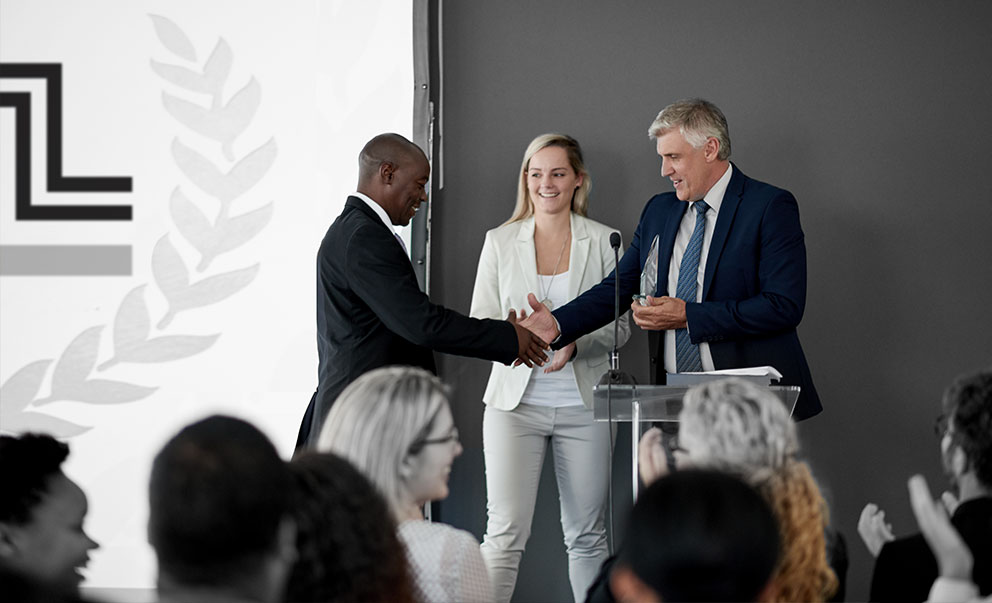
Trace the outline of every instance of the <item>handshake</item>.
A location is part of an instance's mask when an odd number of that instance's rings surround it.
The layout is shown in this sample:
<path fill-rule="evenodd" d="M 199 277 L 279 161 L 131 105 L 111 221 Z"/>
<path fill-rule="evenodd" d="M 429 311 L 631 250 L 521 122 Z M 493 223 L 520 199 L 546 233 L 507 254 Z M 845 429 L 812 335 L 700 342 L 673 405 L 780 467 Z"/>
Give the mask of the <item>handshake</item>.
<path fill-rule="evenodd" d="M 529 293 L 528 302 L 531 307 L 530 316 L 522 308 L 519 314 L 511 308 L 506 320 L 515 327 L 518 343 L 518 357 L 513 366 L 523 364 L 529 367 L 536 366 L 544 366 L 548 359 L 544 351 L 550 348 L 549 343 L 557 339 L 560 333 L 557 323 L 547 306 L 538 301 L 534 293 Z M 574 342 L 556 351 L 550 365 L 545 369 L 545 373 L 560 370 L 576 351 Z"/>

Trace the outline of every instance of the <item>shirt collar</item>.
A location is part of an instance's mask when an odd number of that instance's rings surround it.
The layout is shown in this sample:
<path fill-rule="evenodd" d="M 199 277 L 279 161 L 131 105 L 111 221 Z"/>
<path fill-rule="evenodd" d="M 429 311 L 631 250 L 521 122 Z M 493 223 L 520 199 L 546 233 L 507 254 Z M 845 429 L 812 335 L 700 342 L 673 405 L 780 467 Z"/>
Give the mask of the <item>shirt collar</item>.
<path fill-rule="evenodd" d="M 728 168 L 718 181 L 716 182 L 706 194 L 703 199 L 709 207 L 713 209 L 715 214 L 718 214 L 723 199 L 731 178 L 733 170 L 733 166 L 728 163 Z"/>
<path fill-rule="evenodd" d="M 357 197 L 367 204 L 375 213 L 386 227 L 395 235 L 396 233 L 389 217 L 383 207 L 365 194 L 358 192 L 354 192 L 351 196 Z"/>

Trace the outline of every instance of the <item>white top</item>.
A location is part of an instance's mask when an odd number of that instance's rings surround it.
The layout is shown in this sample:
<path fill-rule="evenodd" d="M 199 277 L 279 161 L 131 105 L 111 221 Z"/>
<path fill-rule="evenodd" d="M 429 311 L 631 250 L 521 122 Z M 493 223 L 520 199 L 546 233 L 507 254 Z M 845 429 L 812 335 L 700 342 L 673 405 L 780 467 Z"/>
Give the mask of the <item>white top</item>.
<path fill-rule="evenodd" d="M 490 579 L 479 548 L 479 544 L 470 533 L 445 524 L 414 520 L 401 522 L 398 528 L 398 537 L 405 546 L 416 598 L 425 603 L 463 602 L 468 603 L 493 601 L 494 597 Z"/>
<path fill-rule="evenodd" d="M 703 199 L 710 207 L 705 216 L 703 240 L 697 276 L 696 299 L 692 301 L 700 302 L 702 298 L 704 277 L 708 253 L 721 204 L 732 174 L 733 166 L 728 166 L 727 170 L 706 194 Z M 667 288 L 669 296 L 674 296 L 678 288 L 679 272 L 681 261 L 695 226 L 696 217 L 695 202 L 691 202 L 684 214 L 675 241 L 669 267 Z M 677 373 L 675 330 L 666 330 L 664 342 L 664 368 L 667 373 Z M 708 343 L 699 343 L 699 348 L 703 371 L 713 371 L 714 366 Z"/>
<path fill-rule="evenodd" d="M 520 401 L 522 403 L 550 407 L 581 406 L 583 402 L 577 386 L 572 362 L 568 362 L 561 370 L 545 374 L 544 367 L 537 367 L 531 371 L 530 379 Z M 538 275 L 539 291 L 535 292 L 539 297 L 546 292 L 555 309 L 568 303 L 569 270 L 555 275 Z"/>

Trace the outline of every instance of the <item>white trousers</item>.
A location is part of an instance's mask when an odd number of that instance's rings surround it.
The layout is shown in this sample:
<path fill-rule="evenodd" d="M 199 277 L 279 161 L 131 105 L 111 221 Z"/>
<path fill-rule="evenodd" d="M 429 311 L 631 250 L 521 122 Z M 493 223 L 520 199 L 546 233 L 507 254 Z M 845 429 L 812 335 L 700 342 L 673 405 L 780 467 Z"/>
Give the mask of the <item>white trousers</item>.
<path fill-rule="evenodd" d="M 605 519 L 610 453 L 609 423 L 593 422 L 593 412 L 582 406 L 556 408 L 521 404 L 511 411 L 503 411 L 486 406 L 483 423 L 483 442 L 486 470 L 488 523 L 480 549 L 492 579 L 497 603 L 509 602 L 514 590 L 520 561 L 529 536 L 545 453 L 550 441 L 560 502 L 561 520 L 569 566 L 569 578 L 575 601 L 582 602 L 608 553 Z"/>

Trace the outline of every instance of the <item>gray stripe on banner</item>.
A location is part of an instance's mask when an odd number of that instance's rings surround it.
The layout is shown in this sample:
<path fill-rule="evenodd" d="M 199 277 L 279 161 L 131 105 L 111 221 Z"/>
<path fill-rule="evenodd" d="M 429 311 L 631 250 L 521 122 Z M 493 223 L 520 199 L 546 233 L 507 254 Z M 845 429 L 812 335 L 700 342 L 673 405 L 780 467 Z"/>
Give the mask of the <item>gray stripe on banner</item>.
<path fill-rule="evenodd" d="M 0 275 L 5 276 L 130 276 L 132 272 L 132 247 L 128 245 L 0 245 Z"/>

